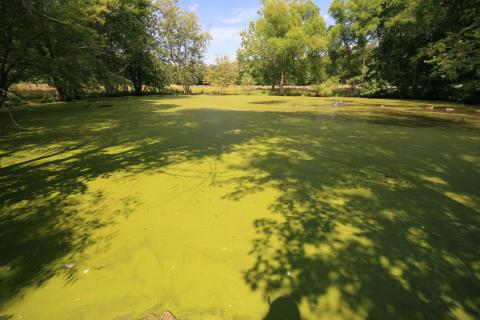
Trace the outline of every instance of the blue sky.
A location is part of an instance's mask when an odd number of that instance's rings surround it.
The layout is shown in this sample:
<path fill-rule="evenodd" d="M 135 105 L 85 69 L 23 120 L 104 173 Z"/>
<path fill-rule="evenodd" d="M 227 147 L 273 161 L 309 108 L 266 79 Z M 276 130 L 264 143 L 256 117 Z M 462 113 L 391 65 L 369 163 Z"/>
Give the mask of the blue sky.
<path fill-rule="evenodd" d="M 180 0 L 180 5 L 186 10 L 196 11 L 200 23 L 205 31 L 209 31 L 213 39 L 209 45 L 207 54 L 205 59 L 207 63 L 213 63 L 217 54 L 228 54 L 231 58 L 235 58 L 237 49 L 240 45 L 240 39 L 239 32 L 247 28 L 249 20 L 257 18 L 257 11 L 260 7 L 260 1 L 256 0 L 229 1 L 215 0 Z M 328 15 L 328 8 L 332 0 L 313 0 L 321 9 L 321 13 L 328 24 L 332 22 Z"/>

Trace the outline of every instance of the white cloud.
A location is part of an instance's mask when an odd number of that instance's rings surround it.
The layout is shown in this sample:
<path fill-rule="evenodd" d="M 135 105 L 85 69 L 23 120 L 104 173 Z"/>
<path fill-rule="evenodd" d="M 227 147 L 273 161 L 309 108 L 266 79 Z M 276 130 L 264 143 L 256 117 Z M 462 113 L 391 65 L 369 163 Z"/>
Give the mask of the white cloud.
<path fill-rule="evenodd" d="M 224 24 L 236 24 L 246 22 L 255 18 L 257 14 L 258 8 L 240 8 L 234 10 L 232 16 L 230 17 L 225 17 L 220 19 L 220 22 Z"/>
<path fill-rule="evenodd" d="M 236 55 L 236 51 L 240 46 L 241 40 L 240 33 L 243 29 L 242 27 L 226 26 L 224 27 L 216 27 L 211 29 L 210 32 L 212 39 L 209 45 L 207 54 L 205 58 L 206 63 L 210 64 L 214 63 L 216 55 L 221 54 L 228 54 L 231 59 L 235 59 Z"/>
<path fill-rule="evenodd" d="M 215 27 L 210 30 L 210 34 L 212 38 L 212 42 L 230 42 L 234 41 L 236 42 L 240 41 L 240 32 L 244 29 L 241 27 Z"/>
<path fill-rule="evenodd" d="M 188 9 L 193 12 L 196 12 L 198 8 L 198 4 L 195 3 L 195 4 L 189 6 Z"/>
<path fill-rule="evenodd" d="M 247 28 L 247 22 L 256 18 L 258 9 L 257 7 L 239 8 L 232 11 L 230 15 L 220 18 L 216 17 L 215 22 L 210 21 L 209 26 L 209 32 L 212 38 L 209 44 L 207 53 L 205 59 L 206 63 L 210 64 L 214 63 L 217 54 L 228 54 L 231 59 L 235 59 L 237 49 L 240 47 L 241 41 L 240 33 Z M 211 27 L 213 23 L 215 26 Z"/>

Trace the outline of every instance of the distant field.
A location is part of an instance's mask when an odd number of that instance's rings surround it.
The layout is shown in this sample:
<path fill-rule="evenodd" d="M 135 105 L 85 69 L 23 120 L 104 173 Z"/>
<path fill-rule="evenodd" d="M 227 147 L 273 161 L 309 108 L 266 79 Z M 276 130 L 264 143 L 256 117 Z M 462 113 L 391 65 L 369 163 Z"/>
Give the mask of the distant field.
<path fill-rule="evenodd" d="M 278 95 L 278 87 L 276 91 L 272 91 L 271 86 L 251 85 L 253 86 L 230 86 L 222 88 L 217 86 L 209 85 L 195 85 L 191 87 L 192 94 L 223 95 Z M 12 87 L 11 93 L 30 100 L 34 100 L 46 102 L 52 102 L 46 98 L 54 99 L 56 89 L 46 84 L 26 83 L 21 83 Z M 313 87 L 309 86 L 286 86 L 286 95 L 295 96 L 315 96 L 315 91 Z M 339 96 L 352 94 L 349 85 L 338 85 L 333 92 L 333 95 Z M 182 94 L 183 92 L 182 86 L 178 85 L 169 85 L 164 88 L 164 93 L 169 94 Z M 99 88 L 100 91 L 96 94 L 94 89 L 90 94 L 91 95 L 104 94 L 101 88 Z M 145 90 L 147 95 L 149 94 L 149 89 L 148 86 Z M 134 88 L 130 88 L 131 92 Z"/>
<path fill-rule="evenodd" d="M 241 86 L 237 85 L 235 86 L 221 87 L 209 85 L 196 85 L 191 87 L 192 94 L 222 95 L 279 95 L 278 87 L 273 91 L 271 86 L 254 85 L 250 86 Z M 315 96 L 316 94 L 315 89 L 311 86 L 305 85 L 307 86 L 285 86 L 285 94 L 288 96 Z M 332 94 L 334 96 L 351 95 L 351 91 L 350 86 L 346 85 L 337 85 Z M 181 86 L 177 85 L 169 85 L 166 89 L 171 92 L 180 94 L 183 91 Z"/>
<path fill-rule="evenodd" d="M 18 123 L 29 130 L 16 130 L 2 109 L 0 115 L 0 319 L 138 319 L 148 314 L 170 310 L 181 319 L 262 319 L 268 309 L 268 301 L 287 294 L 298 300 L 303 319 L 480 319 L 480 114 L 475 108 L 448 103 L 366 99 L 258 96 L 194 96 L 184 96 L 101 99 L 59 104 L 41 104 L 12 110 Z M 425 110 L 433 103 L 434 111 Z"/>

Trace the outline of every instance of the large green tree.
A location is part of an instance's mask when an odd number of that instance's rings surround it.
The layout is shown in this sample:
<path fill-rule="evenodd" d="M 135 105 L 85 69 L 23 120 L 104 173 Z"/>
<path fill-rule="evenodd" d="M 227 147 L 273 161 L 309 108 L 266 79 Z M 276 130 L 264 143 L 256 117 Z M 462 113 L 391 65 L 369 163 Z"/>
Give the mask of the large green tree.
<path fill-rule="evenodd" d="M 343 80 L 354 84 L 364 82 L 368 69 L 367 65 L 371 56 L 371 52 L 375 45 L 375 35 L 379 22 L 379 15 L 381 8 L 382 0 L 334 0 L 329 9 L 329 14 L 337 22 L 329 29 L 330 45 L 330 54 L 336 74 Z"/>
<path fill-rule="evenodd" d="M 209 75 L 211 83 L 219 87 L 220 87 L 221 92 L 219 93 L 223 94 L 225 88 L 231 85 L 235 84 L 238 77 L 238 67 L 236 62 L 232 62 L 227 55 L 217 55 L 214 66 L 212 66 L 211 71 Z"/>
<path fill-rule="evenodd" d="M 40 26 L 40 21 L 45 18 L 35 13 L 35 8 L 32 8 L 30 3 L 25 1 L 0 1 L 0 108 L 6 99 L 7 93 L 12 84 L 23 80 L 27 80 L 32 74 L 31 67 L 38 64 L 38 57 L 35 45 L 44 32 Z"/>
<path fill-rule="evenodd" d="M 62 100 L 68 100 L 78 97 L 83 89 L 93 82 L 97 54 L 104 44 L 95 27 L 100 21 L 99 12 L 105 9 L 97 0 L 68 0 L 66 1 L 45 1 L 44 6 L 34 9 L 44 17 L 37 23 L 42 33 L 34 45 L 38 54 L 38 66 L 30 66 L 37 77 L 46 81 L 57 89 L 57 99 Z"/>
<path fill-rule="evenodd" d="M 184 93 L 190 93 L 190 85 L 195 82 L 196 71 L 203 66 L 203 59 L 206 49 L 207 44 L 210 38 L 209 34 L 203 31 L 198 23 L 198 19 L 195 12 L 181 10 L 178 4 L 178 0 L 158 0 L 155 4 L 155 14 L 156 19 L 155 26 L 155 32 L 159 56 L 167 63 L 173 66 L 178 80 L 182 85 Z"/>
<path fill-rule="evenodd" d="M 240 64 L 250 66 L 248 73 L 261 75 L 265 81 L 271 81 L 272 85 L 278 84 L 281 95 L 285 94 L 284 87 L 288 77 L 295 76 L 309 58 L 317 64 L 317 69 L 322 50 L 326 53 L 326 28 L 318 7 L 310 0 L 305 1 L 265 0 L 259 12 L 260 18 L 254 22 L 250 22 L 248 30 L 242 33 L 242 46 L 238 53 Z"/>
<path fill-rule="evenodd" d="M 156 88 L 163 86 L 164 72 L 156 53 L 156 44 L 154 40 L 154 8 L 150 0 L 112 0 L 108 4 L 103 23 L 100 29 L 107 47 L 101 53 L 102 60 L 105 62 L 98 72 L 98 79 L 103 83 L 107 91 L 117 91 L 116 87 L 123 82 L 122 77 L 126 78 L 133 87 L 135 95 L 141 95 L 145 85 Z"/>
<path fill-rule="evenodd" d="M 20 1 L 0 1 L 0 104 L 3 102 L 10 86 L 20 81 L 45 81 L 57 89 L 57 99 L 68 100 L 81 96 L 83 91 L 96 90 L 103 87 L 108 93 L 115 91 L 119 84 L 124 84 L 125 89 L 132 85 L 136 94 L 142 94 L 145 85 L 156 87 L 163 85 L 163 68 L 157 57 L 156 46 L 153 36 L 153 7 L 150 0 L 65 0 L 61 1 L 41 0 L 24 0 Z"/>

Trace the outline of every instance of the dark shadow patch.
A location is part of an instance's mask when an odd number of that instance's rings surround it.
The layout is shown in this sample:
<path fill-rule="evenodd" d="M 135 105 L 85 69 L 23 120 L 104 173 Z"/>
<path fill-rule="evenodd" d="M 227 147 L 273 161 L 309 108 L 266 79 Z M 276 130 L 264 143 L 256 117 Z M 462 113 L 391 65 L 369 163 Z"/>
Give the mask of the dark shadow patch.
<path fill-rule="evenodd" d="M 283 100 L 270 100 L 266 101 L 260 101 L 248 102 L 251 104 L 265 105 L 274 104 L 278 104 L 287 103 L 287 101 Z"/>
<path fill-rule="evenodd" d="M 323 103 L 325 104 L 302 104 L 299 106 L 315 107 L 319 107 L 332 106 L 328 103 Z"/>
<path fill-rule="evenodd" d="M 300 312 L 296 303 L 292 298 L 288 297 L 280 297 L 270 304 L 269 310 L 267 314 L 264 318 L 264 320 L 301 320 Z"/>
<path fill-rule="evenodd" d="M 368 122 L 373 124 L 380 125 L 394 126 L 405 127 L 435 127 L 453 125 L 462 125 L 466 123 L 455 119 L 449 119 L 443 118 L 433 117 L 426 115 L 421 115 L 405 113 L 395 112 L 374 112 L 374 114 L 382 115 L 382 117 L 374 117 L 369 119 Z"/>
<path fill-rule="evenodd" d="M 377 125 L 397 126 L 402 127 L 434 127 L 451 125 L 452 123 L 456 123 L 458 122 L 447 121 L 436 119 L 400 119 L 396 118 L 384 119 L 378 119 L 374 119 L 368 120 L 369 123 Z"/>

